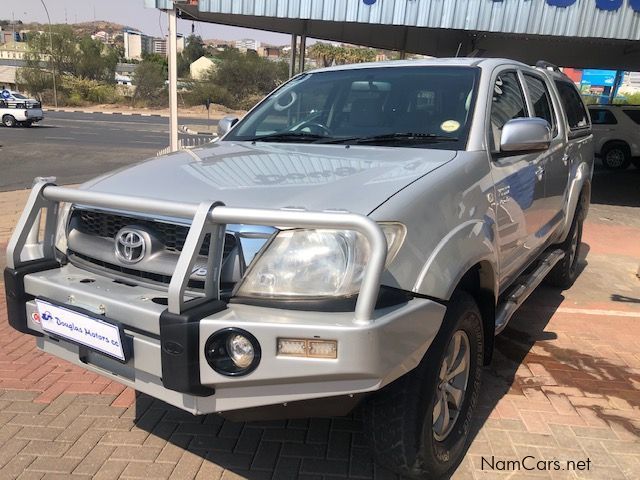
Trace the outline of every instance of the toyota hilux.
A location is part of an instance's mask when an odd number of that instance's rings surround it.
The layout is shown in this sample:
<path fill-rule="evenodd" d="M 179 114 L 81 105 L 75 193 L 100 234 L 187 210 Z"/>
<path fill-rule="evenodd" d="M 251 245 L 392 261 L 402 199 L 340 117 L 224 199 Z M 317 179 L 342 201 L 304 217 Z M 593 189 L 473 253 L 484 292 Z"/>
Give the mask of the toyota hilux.
<path fill-rule="evenodd" d="M 220 122 L 221 139 L 207 147 L 172 153 L 100 177 L 74 190 L 40 180 L 34 188 L 8 247 L 5 280 L 10 325 L 35 337 L 40 349 L 195 414 L 220 413 L 230 418 L 245 419 L 346 414 L 360 403 L 365 427 L 377 460 L 408 478 L 448 476 L 462 459 L 471 438 L 470 425 L 480 388 L 482 369 L 491 359 L 494 336 L 503 330 L 520 305 L 542 281 L 568 289 L 578 275 L 582 227 L 588 209 L 594 155 L 589 115 L 574 84 L 552 65 L 543 62 L 534 67 L 504 59 L 454 58 L 341 66 L 301 73 L 275 90 L 240 120 L 227 117 Z"/>

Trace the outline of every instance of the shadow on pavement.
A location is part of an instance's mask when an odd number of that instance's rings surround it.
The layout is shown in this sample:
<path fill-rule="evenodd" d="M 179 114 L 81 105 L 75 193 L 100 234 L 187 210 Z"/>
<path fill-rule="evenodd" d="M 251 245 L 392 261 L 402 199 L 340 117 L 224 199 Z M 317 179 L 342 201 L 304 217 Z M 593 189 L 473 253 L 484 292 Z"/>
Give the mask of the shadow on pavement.
<path fill-rule="evenodd" d="M 596 163 L 592 186 L 591 203 L 597 204 L 632 207 L 640 207 L 640 170 L 632 167 L 626 170 L 616 171 L 607 170 Z"/>

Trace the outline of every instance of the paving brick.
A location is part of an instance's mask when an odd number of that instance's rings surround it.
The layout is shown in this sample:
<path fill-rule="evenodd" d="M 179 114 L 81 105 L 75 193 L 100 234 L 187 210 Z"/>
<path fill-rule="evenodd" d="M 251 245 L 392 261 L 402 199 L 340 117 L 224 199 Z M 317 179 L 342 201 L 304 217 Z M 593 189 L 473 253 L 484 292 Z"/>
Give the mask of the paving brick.
<path fill-rule="evenodd" d="M 282 444 L 278 442 L 273 442 L 263 441 L 258 447 L 251 465 L 251 469 L 272 471 L 275 467 Z"/>
<path fill-rule="evenodd" d="M 142 445 L 148 436 L 147 432 L 139 430 L 134 431 L 127 431 L 129 432 L 118 431 L 106 432 L 99 442 L 102 444 L 118 446 L 134 445 Z"/>
<path fill-rule="evenodd" d="M 19 431 L 15 433 L 15 438 L 19 439 L 28 440 L 52 440 L 59 436 L 63 431 L 62 429 L 54 428 L 50 426 L 45 427 L 22 427 Z"/>
<path fill-rule="evenodd" d="M 134 462 L 128 464 L 122 473 L 120 478 L 129 478 L 156 479 L 165 479 L 169 478 L 174 468 L 174 465 L 168 464 Z"/>
<path fill-rule="evenodd" d="M 50 441 L 32 440 L 25 446 L 21 452 L 21 454 L 43 457 L 60 457 L 66 453 L 72 445 L 70 442 Z"/>
<path fill-rule="evenodd" d="M 104 445 L 95 445 L 84 457 L 74 470 L 74 474 L 96 475 L 107 461 L 115 449 L 115 447 Z"/>
<path fill-rule="evenodd" d="M 90 429 L 86 431 L 77 439 L 73 445 L 65 455 L 65 456 L 77 458 L 83 458 L 96 446 L 103 436 L 104 432 Z"/>
<path fill-rule="evenodd" d="M 197 480 L 220 480 L 224 471 L 223 468 L 205 459 L 202 464 L 195 478 Z M 277 476 L 273 479 L 278 478 Z"/>
<path fill-rule="evenodd" d="M 54 461 L 46 457 L 37 457 L 28 467 L 29 470 L 40 471 L 49 473 L 55 473 L 70 474 L 76 467 L 80 463 L 80 459 L 66 457 L 58 458 Z"/>
<path fill-rule="evenodd" d="M 18 480 L 40 480 L 46 475 L 42 472 L 26 471 L 21 472 L 16 478 Z"/>
<path fill-rule="evenodd" d="M 235 470 L 240 469 L 249 470 L 253 455 L 219 452 L 210 452 L 206 454 L 206 459 L 227 469 Z"/>
<path fill-rule="evenodd" d="M 302 464 L 301 469 L 301 473 L 304 473 L 322 475 L 345 476 L 348 474 L 348 461 L 335 461 L 314 459 L 304 458 Z"/>
<path fill-rule="evenodd" d="M 187 451 L 182 456 L 169 477 L 174 480 L 190 480 L 195 478 L 203 462 L 203 458 L 200 456 L 191 452 Z"/>
<path fill-rule="evenodd" d="M 280 456 L 278 457 L 276 466 L 273 473 L 273 478 L 280 480 L 296 480 L 298 479 L 301 461 L 301 459 L 297 458 L 289 458 Z"/>
<path fill-rule="evenodd" d="M 110 458 L 117 460 L 125 460 L 129 462 L 152 462 L 157 458 L 161 450 L 159 448 L 142 446 L 129 446 L 125 447 L 117 447 Z"/>
<path fill-rule="evenodd" d="M 15 456 L 0 469 L 0 478 L 15 478 L 23 473 L 25 469 L 32 465 L 36 458 L 35 456 L 29 455 L 20 455 Z"/>
<path fill-rule="evenodd" d="M 108 460 L 103 464 L 93 477 L 93 480 L 118 480 L 124 470 L 128 464 L 126 461 L 114 460 Z"/>
<path fill-rule="evenodd" d="M 249 428 L 245 427 L 239 437 L 236 443 L 234 451 L 238 453 L 251 453 L 255 452 L 262 438 L 263 430 L 256 428 Z"/>

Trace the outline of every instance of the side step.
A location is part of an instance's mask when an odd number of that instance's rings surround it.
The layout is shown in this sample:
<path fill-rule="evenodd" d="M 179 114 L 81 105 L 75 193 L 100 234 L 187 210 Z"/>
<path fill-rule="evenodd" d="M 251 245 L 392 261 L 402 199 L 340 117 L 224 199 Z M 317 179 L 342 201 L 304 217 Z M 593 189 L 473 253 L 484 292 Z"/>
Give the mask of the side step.
<path fill-rule="evenodd" d="M 565 254 L 563 250 L 557 249 L 543 254 L 537 267 L 525 278 L 515 284 L 506 296 L 506 300 L 497 308 L 495 327 L 495 335 L 499 334 L 506 326 L 513 315 L 516 311 L 542 281 L 551 270 L 559 261 L 563 259 Z"/>

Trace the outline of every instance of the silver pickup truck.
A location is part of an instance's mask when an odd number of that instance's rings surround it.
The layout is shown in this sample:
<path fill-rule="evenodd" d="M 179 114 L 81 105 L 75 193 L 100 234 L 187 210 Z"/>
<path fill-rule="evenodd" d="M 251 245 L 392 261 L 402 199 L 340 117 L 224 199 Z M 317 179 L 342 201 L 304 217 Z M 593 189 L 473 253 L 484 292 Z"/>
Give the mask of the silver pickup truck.
<path fill-rule="evenodd" d="M 241 120 L 226 117 L 219 125 L 224 136 L 211 146 L 171 154 L 102 176 L 74 190 L 43 181 L 36 184 L 9 245 L 5 275 L 9 320 L 16 330 L 35 336 L 40 349 L 196 414 L 219 412 L 230 418 L 247 419 L 345 414 L 361 402 L 368 436 L 377 459 L 408 478 L 447 476 L 461 460 L 469 441 L 470 422 L 480 389 L 482 367 L 491 360 L 493 339 L 542 279 L 565 289 L 576 279 L 582 227 L 588 209 L 594 156 L 589 115 L 573 83 L 556 68 L 543 62 L 534 67 L 503 59 L 459 58 L 342 66 L 300 74 L 269 95 Z"/>

